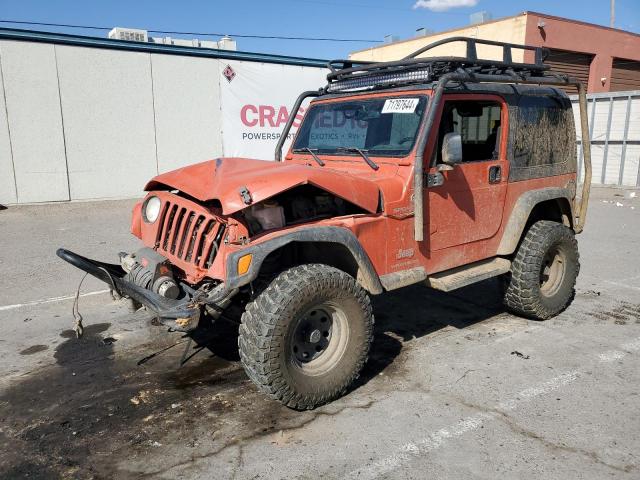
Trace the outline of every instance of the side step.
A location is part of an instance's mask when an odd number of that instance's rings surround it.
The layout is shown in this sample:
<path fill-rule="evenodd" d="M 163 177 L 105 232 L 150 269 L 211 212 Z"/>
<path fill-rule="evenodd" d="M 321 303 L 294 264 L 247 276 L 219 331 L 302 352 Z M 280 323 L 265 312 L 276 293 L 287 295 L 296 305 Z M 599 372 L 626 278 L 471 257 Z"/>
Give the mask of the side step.
<path fill-rule="evenodd" d="M 492 259 L 482 261 L 430 275 L 425 281 L 426 285 L 435 289 L 447 292 L 481 281 L 496 276 L 506 273 L 510 270 L 511 262 L 506 259 L 497 257 Z"/>

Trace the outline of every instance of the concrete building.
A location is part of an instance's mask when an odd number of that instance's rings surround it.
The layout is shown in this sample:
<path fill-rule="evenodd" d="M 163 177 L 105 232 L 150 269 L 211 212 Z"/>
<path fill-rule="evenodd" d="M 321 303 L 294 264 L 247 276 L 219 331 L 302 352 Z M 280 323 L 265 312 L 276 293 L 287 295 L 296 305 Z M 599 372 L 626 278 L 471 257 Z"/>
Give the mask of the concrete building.
<path fill-rule="evenodd" d="M 587 85 L 589 93 L 640 90 L 640 35 L 625 31 L 530 11 L 527 11 L 515 16 L 489 21 L 430 35 L 419 34 L 413 38 L 393 42 L 353 52 L 349 57 L 356 60 L 381 61 L 397 60 L 430 43 L 449 37 L 462 36 L 549 48 L 549 55 L 545 61 L 555 71 L 571 75 L 580 79 Z M 433 56 L 448 55 L 464 56 L 464 44 L 459 44 L 437 48 L 428 54 Z M 478 48 L 478 55 L 483 58 L 496 59 L 501 58 L 501 50 L 497 47 L 482 46 Z M 523 52 L 514 52 L 514 61 L 533 60 Z"/>
<path fill-rule="evenodd" d="M 284 122 L 299 91 L 319 88 L 326 83 L 326 60 L 204 48 L 197 46 L 145 41 L 146 32 L 125 40 L 0 28 L 0 204 L 117 198 L 141 196 L 143 186 L 154 175 L 187 165 L 221 156 L 242 156 L 271 159 Z"/>

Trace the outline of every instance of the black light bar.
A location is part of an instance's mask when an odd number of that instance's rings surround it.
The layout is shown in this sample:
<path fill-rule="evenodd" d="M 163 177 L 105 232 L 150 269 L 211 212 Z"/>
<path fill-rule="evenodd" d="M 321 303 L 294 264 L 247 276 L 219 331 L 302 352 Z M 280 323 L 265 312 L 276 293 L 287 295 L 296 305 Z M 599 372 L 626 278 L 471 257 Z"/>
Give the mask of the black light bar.
<path fill-rule="evenodd" d="M 432 77 L 431 72 L 426 69 L 420 70 L 381 74 L 359 75 L 355 75 L 349 78 L 332 82 L 327 86 L 327 91 L 331 93 L 340 92 L 357 91 L 399 84 L 402 83 L 423 83 L 431 81 Z"/>

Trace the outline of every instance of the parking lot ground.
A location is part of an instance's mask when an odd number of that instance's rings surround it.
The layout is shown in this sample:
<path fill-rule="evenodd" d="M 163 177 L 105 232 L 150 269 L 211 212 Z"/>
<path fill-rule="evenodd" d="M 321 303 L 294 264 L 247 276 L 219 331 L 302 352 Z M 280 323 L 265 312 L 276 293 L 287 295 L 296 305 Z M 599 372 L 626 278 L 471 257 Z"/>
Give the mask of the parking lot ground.
<path fill-rule="evenodd" d="M 436 478 L 440 479 L 605 478 L 638 479 L 640 473 L 640 200 L 619 189 L 594 188 L 585 232 L 579 236 L 582 267 L 573 304 L 556 318 L 541 323 L 506 314 L 500 303 L 498 282 L 492 280 L 447 294 L 416 285 L 374 298 L 376 329 L 370 360 L 356 386 L 343 398 L 310 412 L 292 411 L 258 393 L 240 367 L 232 340 L 221 334 L 200 351 L 180 337 L 153 325 L 144 310 L 131 314 L 123 304 L 112 302 L 98 281 L 84 284 L 79 306 L 87 327 L 83 339 L 74 338 L 70 299 L 82 275 L 53 256 L 59 245 L 105 260 L 113 260 L 118 251 L 135 248 L 136 240 L 127 233 L 131 201 L 103 202 L 16 207 L 0 211 L 0 268 L 3 273 L 0 305 L 0 478 L 94 478 L 311 479 Z M 184 352 L 193 356 L 182 368 L 178 365 Z M 228 334 L 233 325 L 221 325 Z"/>

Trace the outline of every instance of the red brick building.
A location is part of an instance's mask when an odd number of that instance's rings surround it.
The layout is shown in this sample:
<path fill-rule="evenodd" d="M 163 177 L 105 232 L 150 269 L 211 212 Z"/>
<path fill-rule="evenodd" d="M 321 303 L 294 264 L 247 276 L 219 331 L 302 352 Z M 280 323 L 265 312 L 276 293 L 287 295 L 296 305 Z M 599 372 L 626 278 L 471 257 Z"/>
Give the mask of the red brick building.
<path fill-rule="evenodd" d="M 398 59 L 432 42 L 448 37 L 466 36 L 549 48 L 549 55 L 546 61 L 553 70 L 580 78 L 587 85 L 589 93 L 616 91 L 640 90 L 640 34 L 535 12 L 526 11 L 518 15 L 429 35 L 389 43 L 350 54 L 352 59 L 383 61 Z M 441 55 L 442 51 L 433 53 Z"/>

